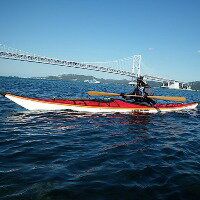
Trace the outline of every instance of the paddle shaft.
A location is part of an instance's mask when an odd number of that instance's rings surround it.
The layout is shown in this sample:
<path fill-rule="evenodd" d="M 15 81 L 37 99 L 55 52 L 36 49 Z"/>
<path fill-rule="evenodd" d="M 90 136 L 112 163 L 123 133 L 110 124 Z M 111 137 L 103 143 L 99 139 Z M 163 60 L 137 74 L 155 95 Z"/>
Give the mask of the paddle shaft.
<path fill-rule="evenodd" d="M 186 101 L 186 98 L 185 97 L 169 96 L 147 96 L 147 98 L 150 98 L 162 100 L 170 100 L 184 102 Z M 93 91 L 89 91 L 88 94 L 92 96 L 121 96 L 121 94 L 113 93 L 101 92 Z M 138 95 L 124 94 L 124 96 L 130 96 L 138 98 L 145 98 L 142 96 Z"/>

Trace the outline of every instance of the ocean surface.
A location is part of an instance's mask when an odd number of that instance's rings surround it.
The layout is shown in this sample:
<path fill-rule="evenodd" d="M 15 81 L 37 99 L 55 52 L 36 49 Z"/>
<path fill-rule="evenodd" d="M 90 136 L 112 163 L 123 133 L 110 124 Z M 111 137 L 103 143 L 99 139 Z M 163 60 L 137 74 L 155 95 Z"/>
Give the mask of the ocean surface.
<path fill-rule="evenodd" d="M 153 114 L 93 114 L 63 111 L 50 112 L 27 111 L 1 95 L 0 103 L 0 200 L 71 200 L 144 200 L 168 199 L 173 200 L 195 200 L 200 199 L 200 105 L 195 110 Z M 33 97 L 47 98 L 58 97 L 88 97 L 87 92 L 91 90 L 120 93 L 128 93 L 132 91 L 132 86 L 100 84 L 95 84 L 75 82 L 8 78 L 0 77 L 0 91 Z M 154 88 L 155 95 L 185 96 L 188 102 L 195 101 L 200 101 L 200 92 L 194 91 L 174 90 Z"/>

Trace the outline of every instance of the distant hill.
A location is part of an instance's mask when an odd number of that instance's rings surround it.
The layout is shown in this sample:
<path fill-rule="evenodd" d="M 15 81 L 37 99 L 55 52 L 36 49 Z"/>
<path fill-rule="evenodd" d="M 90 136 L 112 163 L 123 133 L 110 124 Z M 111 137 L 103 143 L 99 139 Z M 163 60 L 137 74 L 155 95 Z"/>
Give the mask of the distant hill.
<path fill-rule="evenodd" d="M 53 80 L 58 80 L 75 81 L 83 82 L 86 81 L 84 82 L 91 81 L 89 82 L 95 81 L 99 81 L 101 83 L 118 84 L 127 84 L 131 81 L 125 80 L 127 79 L 119 80 L 109 79 L 97 78 L 93 76 L 78 75 L 74 74 L 62 74 L 64 75 L 54 76 L 41 77 L 42 79 Z"/>
<path fill-rule="evenodd" d="M 200 81 L 196 81 L 194 82 L 190 82 L 189 85 L 190 85 L 192 90 L 200 90 Z"/>
<path fill-rule="evenodd" d="M 162 85 L 162 83 L 160 82 L 151 81 L 147 81 L 148 84 L 152 87 L 161 87 Z"/>
<path fill-rule="evenodd" d="M 124 79 L 123 80 L 109 79 L 97 78 L 93 76 L 80 75 L 72 74 L 61 74 L 63 75 L 55 76 L 40 77 L 41 79 L 54 80 L 58 80 L 75 81 L 84 82 L 95 81 L 99 81 L 100 83 L 113 84 L 122 84 L 129 85 L 127 84 L 131 81 L 130 80 Z M 199 90 L 200 92 L 200 81 L 196 81 L 194 82 L 190 82 L 189 85 L 191 85 L 191 89 L 194 90 Z M 148 81 L 148 84 L 152 87 L 161 87 L 162 83 L 153 81 Z"/>
<path fill-rule="evenodd" d="M 60 80 L 73 81 L 86 82 L 99 81 L 100 83 L 111 84 L 122 84 L 129 85 L 127 84 L 131 81 L 130 80 L 124 79 L 123 80 L 109 79 L 97 78 L 93 76 L 78 75 L 74 74 L 65 74 L 57 76 L 52 76 L 42 77 L 42 79 L 53 80 Z M 148 84 L 152 87 L 159 87 L 163 84 L 161 83 L 160 83 L 152 81 L 148 81 Z"/>

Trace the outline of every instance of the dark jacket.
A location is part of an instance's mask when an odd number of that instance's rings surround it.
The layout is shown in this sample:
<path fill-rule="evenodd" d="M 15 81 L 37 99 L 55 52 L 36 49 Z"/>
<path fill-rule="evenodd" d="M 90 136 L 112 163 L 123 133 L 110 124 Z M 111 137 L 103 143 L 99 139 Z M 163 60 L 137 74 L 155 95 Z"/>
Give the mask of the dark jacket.
<path fill-rule="evenodd" d="M 143 104 L 141 103 L 152 105 L 156 104 L 156 101 L 153 99 L 146 97 L 149 96 L 154 96 L 154 94 L 151 88 L 148 84 L 145 84 L 144 87 L 141 87 L 137 86 L 132 93 L 129 94 L 134 95 L 144 96 L 143 97 L 143 98 L 138 97 L 134 97 L 128 96 L 130 97 L 125 97 L 125 99 L 129 100 L 133 100 L 137 103 Z"/>

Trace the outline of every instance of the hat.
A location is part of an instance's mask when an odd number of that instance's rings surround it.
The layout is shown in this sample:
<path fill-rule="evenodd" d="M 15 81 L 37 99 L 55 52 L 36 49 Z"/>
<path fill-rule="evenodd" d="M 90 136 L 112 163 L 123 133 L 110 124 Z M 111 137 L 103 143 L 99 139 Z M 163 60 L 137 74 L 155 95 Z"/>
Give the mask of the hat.
<path fill-rule="evenodd" d="M 137 82 L 140 82 L 142 84 L 147 84 L 147 83 L 143 76 L 141 76 L 137 78 Z"/>

